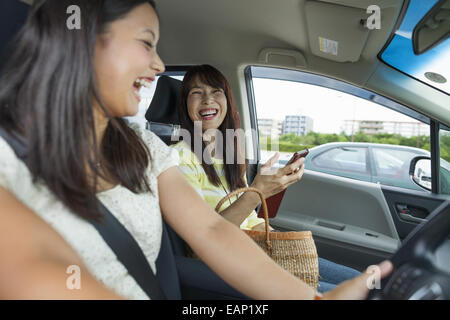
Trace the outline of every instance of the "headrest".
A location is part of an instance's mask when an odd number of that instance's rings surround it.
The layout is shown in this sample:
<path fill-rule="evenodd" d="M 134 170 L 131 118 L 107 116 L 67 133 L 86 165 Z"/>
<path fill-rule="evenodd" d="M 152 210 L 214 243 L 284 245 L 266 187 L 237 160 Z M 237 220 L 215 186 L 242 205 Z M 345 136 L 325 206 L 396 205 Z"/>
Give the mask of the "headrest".
<path fill-rule="evenodd" d="M 154 95 L 151 103 L 145 115 L 148 122 L 155 122 L 175 125 L 179 125 L 178 111 L 177 108 L 179 101 L 181 90 L 181 81 L 167 76 L 162 75 L 158 80 Z"/>
<path fill-rule="evenodd" d="M 1 65 L 6 59 L 6 54 L 8 46 L 25 21 L 28 13 L 29 5 L 26 4 L 17 0 L 0 0 L 0 21 L 2 21 L 2 26 L 0 29 L 0 57 Z"/>
<path fill-rule="evenodd" d="M 157 135 L 168 145 L 175 143 L 179 140 L 179 120 L 177 108 L 181 91 L 181 81 L 167 76 L 161 76 L 158 80 L 154 95 L 151 103 L 145 115 L 147 121 L 147 128 Z"/>

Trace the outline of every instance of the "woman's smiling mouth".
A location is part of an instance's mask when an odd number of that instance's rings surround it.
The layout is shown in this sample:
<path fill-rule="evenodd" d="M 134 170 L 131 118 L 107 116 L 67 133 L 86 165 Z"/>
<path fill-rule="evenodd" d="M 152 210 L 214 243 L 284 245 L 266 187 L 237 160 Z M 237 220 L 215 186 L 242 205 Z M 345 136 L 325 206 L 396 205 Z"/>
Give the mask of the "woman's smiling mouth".
<path fill-rule="evenodd" d="M 218 109 L 212 108 L 206 108 L 208 109 L 203 109 L 199 111 L 199 114 L 203 120 L 210 120 L 215 118 L 218 114 Z"/>
<path fill-rule="evenodd" d="M 143 87 L 150 88 L 152 83 L 154 80 L 154 78 L 151 78 L 143 77 L 135 80 L 135 81 L 133 84 L 133 91 L 135 96 L 139 102 L 141 101 L 140 90 Z"/>

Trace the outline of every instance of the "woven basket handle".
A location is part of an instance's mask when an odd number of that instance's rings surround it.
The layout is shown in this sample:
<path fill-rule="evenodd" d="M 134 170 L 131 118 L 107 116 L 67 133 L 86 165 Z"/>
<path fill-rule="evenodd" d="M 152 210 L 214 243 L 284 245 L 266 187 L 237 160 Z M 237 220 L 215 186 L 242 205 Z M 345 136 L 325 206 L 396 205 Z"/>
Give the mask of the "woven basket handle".
<path fill-rule="evenodd" d="M 232 197 L 240 193 L 247 192 L 247 191 L 256 192 L 259 196 L 260 197 L 264 214 L 265 223 L 266 243 L 267 244 L 269 251 L 272 247 L 272 245 L 269 236 L 269 222 L 268 211 L 266 201 L 262 192 L 259 190 L 255 188 L 251 187 L 243 187 L 245 188 L 240 188 L 230 193 L 226 196 L 220 200 L 215 209 L 216 212 L 219 212 L 219 210 L 225 201 L 226 201 Z"/>

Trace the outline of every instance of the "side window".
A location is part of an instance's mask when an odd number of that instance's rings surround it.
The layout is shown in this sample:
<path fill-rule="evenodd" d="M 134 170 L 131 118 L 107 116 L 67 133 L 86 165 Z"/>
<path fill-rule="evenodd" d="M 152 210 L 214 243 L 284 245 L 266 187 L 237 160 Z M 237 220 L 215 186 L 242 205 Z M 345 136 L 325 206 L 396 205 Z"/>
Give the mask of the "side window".
<path fill-rule="evenodd" d="M 376 147 L 372 149 L 373 154 L 373 158 L 375 165 L 375 174 L 377 177 L 396 178 L 400 178 L 403 174 L 408 173 L 410 162 L 413 157 L 420 155 L 416 152 L 410 151 L 397 150 L 389 148 L 380 148 Z M 422 155 L 428 155 L 425 151 Z"/>
<path fill-rule="evenodd" d="M 362 174 L 369 173 L 368 169 L 366 156 L 367 152 L 367 148 L 338 147 L 334 147 L 312 158 L 312 165 L 320 169 L 330 169 L 339 172 L 359 173 Z"/>
<path fill-rule="evenodd" d="M 251 67 L 252 83 L 256 108 L 261 160 L 266 161 L 275 150 L 280 152 L 280 165 L 285 164 L 294 152 L 307 148 L 311 151 L 306 160 L 305 168 L 310 170 L 393 186 L 429 192 L 414 183 L 409 175 L 409 166 L 412 158 L 419 155 L 430 156 L 430 119 L 404 106 L 368 91 L 340 81 L 325 77 L 297 71 L 263 67 Z"/>

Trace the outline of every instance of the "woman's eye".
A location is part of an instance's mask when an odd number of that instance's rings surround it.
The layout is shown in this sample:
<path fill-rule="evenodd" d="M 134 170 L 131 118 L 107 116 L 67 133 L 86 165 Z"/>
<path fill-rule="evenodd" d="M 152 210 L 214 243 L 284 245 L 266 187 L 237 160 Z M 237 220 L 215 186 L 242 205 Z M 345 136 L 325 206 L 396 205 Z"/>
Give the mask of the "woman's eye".
<path fill-rule="evenodd" d="M 191 94 L 201 94 L 201 92 L 199 91 L 195 91 L 191 92 Z"/>
<path fill-rule="evenodd" d="M 221 89 L 217 89 L 212 92 L 216 94 L 221 94 L 223 91 Z"/>
<path fill-rule="evenodd" d="M 143 40 L 141 40 L 148 48 L 149 49 L 153 49 L 154 45 L 153 47 L 153 44 L 147 41 Z"/>

